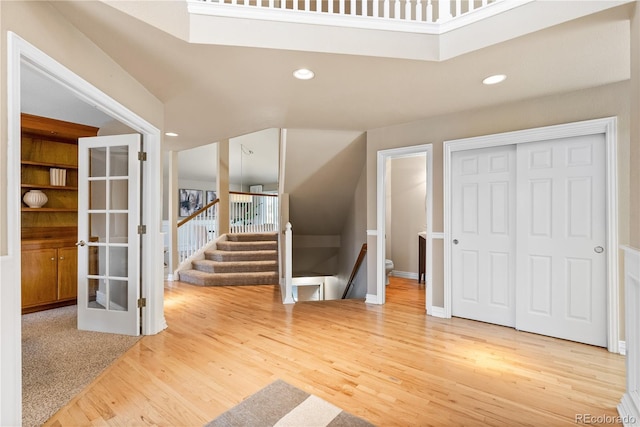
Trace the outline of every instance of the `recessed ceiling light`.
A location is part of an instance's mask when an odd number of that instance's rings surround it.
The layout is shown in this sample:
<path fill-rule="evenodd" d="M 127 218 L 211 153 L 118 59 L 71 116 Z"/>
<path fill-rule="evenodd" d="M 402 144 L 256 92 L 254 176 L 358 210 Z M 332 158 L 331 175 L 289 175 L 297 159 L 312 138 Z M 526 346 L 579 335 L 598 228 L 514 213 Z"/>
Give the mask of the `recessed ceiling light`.
<path fill-rule="evenodd" d="M 502 82 L 506 79 L 506 75 L 502 74 L 495 74 L 497 75 L 493 75 L 486 78 L 481 82 L 486 85 L 490 85 L 497 84 Z"/>
<path fill-rule="evenodd" d="M 167 136 L 174 137 L 178 136 L 178 134 L 174 132 L 166 132 L 165 135 Z"/>
<path fill-rule="evenodd" d="M 295 70 L 293 74 L 295 78 L 302 80 L 308 80 L 314 78 L 315 75 L 313 71 L 309 70 L 310 69 L 300 68 L 302 69 Z"/>

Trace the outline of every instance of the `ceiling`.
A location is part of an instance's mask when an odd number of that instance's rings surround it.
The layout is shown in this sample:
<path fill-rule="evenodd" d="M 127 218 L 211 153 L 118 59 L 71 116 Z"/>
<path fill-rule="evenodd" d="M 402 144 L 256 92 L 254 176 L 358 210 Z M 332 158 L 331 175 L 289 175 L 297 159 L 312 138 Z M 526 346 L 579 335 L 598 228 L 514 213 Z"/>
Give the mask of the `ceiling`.
<path fill-rule="evenodd" d="M 180 150 L 273 128 L 321 129 L 362 131 L 414 121 L 423 118 L 597 86 L 630 79 L 629 14 L 632 6 L 621 6 L 440 62 L 395 59 L 364 56 L 197 44 L 188 43 L 98 1 L 56 1 L 51 5 L 165 104 L 165 130 L 179 133 L 178 137 L 165 140 L 165 149 Z M 65 94 L 50 90 L 40 76 L 26 74 L 24 89 L 25 106 L 31 96 L 62 97 L 48 102 L 59 110 L 69 101 L 71 110 L 77 109 L 77 100 L 61 101 Z M 314 69 L 317 78 L 309 81 L 297 81 L 292 76 L 292 71 L 302 66 Z M 489 87 L 481 84 L 482 77 L 499 72 L 509 76 L 503 84 Z M 95 110 L 81 108 L 87 117 L 77 119 L 93 124 L 107 119 Z M 142 8 L 157 2 L 141 2 Z"/>
<path fill-rule="evenodd" d="M 70 91 L 34 69 L 23 64 L 21 68 L 21 111 L 25 113 L 92 126 L 100 128 L 113 121 L 112 118 L 78 98 Z"/>
<path fill-rule="evenodd" d="M 75 96 L 72 92 L 42 74 L 32 67 L 22 64 L 21 69 L 21 111 L 25 113 L 92 126 L 104 129 L 113 127 L 114 119 Z M 229 139 L 229 179 L 231 183 L 239 185 L 249 185 L 257 183 L 268 184 L 276 183 L 278 179 L 278 162 L 279 130 L 272 128 Z M 212 143 L 180 151 L 178 160 L 179 179 L 186 180 L 215 182 L 217 175 L 217 143 Z M 246 148 L 241 156 L 241 146 Z M 167 167 L 164 174 L 168 173 Z"/>

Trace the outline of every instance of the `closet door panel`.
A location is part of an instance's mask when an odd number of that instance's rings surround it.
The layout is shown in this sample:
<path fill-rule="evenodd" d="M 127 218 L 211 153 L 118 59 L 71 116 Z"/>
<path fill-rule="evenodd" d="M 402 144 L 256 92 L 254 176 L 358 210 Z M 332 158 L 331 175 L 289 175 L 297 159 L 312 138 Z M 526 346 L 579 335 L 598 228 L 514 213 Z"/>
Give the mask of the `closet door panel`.
<path fill-rule="evenodd" d="M 606 346 L 606 257 L 603 251 L 606 239 L 605 193 L 605 142 L 602 134 L 517 145 L 518 210 L 517 253 L 516 328 L 523 330 L 600 346 Z"/>

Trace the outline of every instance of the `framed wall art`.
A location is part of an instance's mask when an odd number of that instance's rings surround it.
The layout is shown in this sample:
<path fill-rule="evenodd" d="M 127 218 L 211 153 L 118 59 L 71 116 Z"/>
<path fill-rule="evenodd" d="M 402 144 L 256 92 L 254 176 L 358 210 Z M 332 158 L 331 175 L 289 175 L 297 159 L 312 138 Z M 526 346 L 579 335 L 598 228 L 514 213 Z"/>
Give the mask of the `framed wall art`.
<path fill-rule="evenodd" d="M 203 190 L 185 189 L 179 189 L 179 217 L 186 217 L 196 212 L 203 207 Z"/>
<path fill-rule="evenodd" d="M 212 202 L 217 199 L 217 196 L 215 191 L 206 190 L 206 200 L 205 204 L 208 204 Z"/>

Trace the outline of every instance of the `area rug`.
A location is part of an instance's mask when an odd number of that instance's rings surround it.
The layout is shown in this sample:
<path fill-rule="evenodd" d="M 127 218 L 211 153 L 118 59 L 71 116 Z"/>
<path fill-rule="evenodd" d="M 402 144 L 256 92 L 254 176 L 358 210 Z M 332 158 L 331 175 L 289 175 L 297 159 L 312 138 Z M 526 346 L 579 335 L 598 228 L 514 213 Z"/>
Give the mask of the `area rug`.
<path fill-rule="evenodd" d="M 206 427 L 265 427 L 269 426 L 288 427 L 368 427 L 374 425 L 364 420 L 348 413 L 316 396 L 307 393 L 281 380 L 277 380 L 218 417 L 206 425 Z"/>
<path fill-rule="evenodd" d="M 84 331 L 77 330 L 77 309 L 75 305 L 61 308 L 22 315 L 22 342 L 23 426 L 38 426 L 42 424 L 99 375 L 105 368 L 137 342 L 139 337 Z"/>

